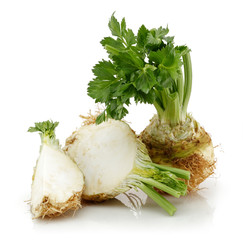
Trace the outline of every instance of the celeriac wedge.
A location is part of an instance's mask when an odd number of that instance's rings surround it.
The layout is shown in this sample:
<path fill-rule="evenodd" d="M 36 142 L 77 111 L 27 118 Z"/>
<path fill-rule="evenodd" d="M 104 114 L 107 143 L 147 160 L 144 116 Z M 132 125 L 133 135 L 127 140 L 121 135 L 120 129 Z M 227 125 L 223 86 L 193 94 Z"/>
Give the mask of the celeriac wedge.
<path fill-rule="evenodd" d="M 30 127 L 28 131 L 31 132 L 39 132 L 41 137 L 42 144 L 40 148 L 40 154 L 34 171 L 31 192 L 31 208 L 34 218 L 43 217 L 47 216 L 52 217 L 58 216 L 69 210 L 75 210 L 81 207 L 81 196 L 84 186 L 84 178 L 81 170 L 77 167 L 76 163 L 69 158 L 61 149 L 59 142 L 56 138 L 54 130 L 58 124 L 58 122 L 46 121 L 44 122 L 35 123 L 35 127 Z"/>

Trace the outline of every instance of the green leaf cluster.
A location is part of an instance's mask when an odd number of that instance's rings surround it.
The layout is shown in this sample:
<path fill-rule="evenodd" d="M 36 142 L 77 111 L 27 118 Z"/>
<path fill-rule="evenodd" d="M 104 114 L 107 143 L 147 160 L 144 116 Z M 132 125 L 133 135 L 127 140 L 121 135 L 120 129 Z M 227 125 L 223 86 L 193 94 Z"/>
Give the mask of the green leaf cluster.
<path fill-rule="evenodd" d="M 164 28 L 163 27 L 148 29 L 143 25 L 139 28 L 137 34 L 127 27 L 124 17 L 120 23 L 113 14 L 110 19 L 108 25 L 112 35 L 101 40 L 102 45 L 108 54 L 109 60 L 103 60 L 97 63 L 92 70 L 95 77 L 89 82 L 88 91 L 88 95 L 93 98 L 97 102 L 105 104 L 105 110 L 97 119 L 97 124 L 109 118 L 120 120 L 129 112 L 126 107 L 130 105 L 132 97 L 136 103 L 147 103 L 157 105 L 161 111 L 165 111 L 167 103 L 169 98 L 173 99 L 178 98 L 183 99 L 183 96 L 178 96 L 182 93 L 178 78 L 182 78 L 181 69 L 183 62 L 182 57 L 190 51 L 186 46 L 174 46 L 174 37 L 168 36 L 169 31 L 168 27 Z"/>
<path fill-rule="evenodd" d="M 42 142 L 49 142 L 54 143 L 58 145 L 59 143 L 57 139 L 56 140 L 55 130 L 59 123 L 60 122 L 53 122 L 52 120 L 48 120 L 46 121 L 40 122 L 36 122 L 34 127 L 29 127 L 28 132 L 39 132 L 40 136 L 42 140 Z"/>

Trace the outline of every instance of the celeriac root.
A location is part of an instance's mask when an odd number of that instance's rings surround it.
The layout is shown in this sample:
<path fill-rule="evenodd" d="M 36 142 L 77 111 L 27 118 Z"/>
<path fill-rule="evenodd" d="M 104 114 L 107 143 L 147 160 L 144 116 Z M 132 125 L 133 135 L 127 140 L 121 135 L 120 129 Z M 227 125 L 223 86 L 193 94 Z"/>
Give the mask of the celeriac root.
<path fill-rule="evenodd" d="M 140 135 L 140 139 L 146 144 L 150 156 L 153 162 L 166 165 L 165 164 L 182 169 L 187 170 L 191 172 L 191 176 L 190 180 L 186 182 L 188 186 L 188 192 L 193 191 L 197 191 L 199 188 L 199 184 L 214 173 L 216 161 L 214 157 L 214 150 L 211 138 L 207 132 L 190 116 L 188 116 L 186 122 L 182 125 L 171 127 L 166 124 L 161 124 L 156 116 L 154 116 L 149 124 Z"/>

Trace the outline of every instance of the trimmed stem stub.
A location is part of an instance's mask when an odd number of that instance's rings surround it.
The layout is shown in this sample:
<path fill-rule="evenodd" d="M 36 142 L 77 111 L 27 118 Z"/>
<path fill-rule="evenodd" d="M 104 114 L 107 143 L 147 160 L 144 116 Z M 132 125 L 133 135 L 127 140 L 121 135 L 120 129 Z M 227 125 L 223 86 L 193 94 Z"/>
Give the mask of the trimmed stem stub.
<path fill-rule="evenodd" d="M 173 172 L 179 172 L 180 178 L 189 179 L 191 174 L 187 171 L 181 171 L 177 169 L 171 167 L 170 169 L 166 167 L 158 166 L 152 163 L 150 158 L 149 158 L 147 150 L 144 144 L 138 139 L 136 139 L 137 143 L 137 153 L 136 158 L 132 172 L 128 176 L 126 180 L 119 189 L 121 189 L 127 186 L 131 188 L 138 187 L 143 191 L 151 198 L 160 206 L 172 216 L 175 213 L 176 209 L 173 205 L 154 189 L 155 188 L 167 193 L 177 198 L 185 195 L 187 191 L 187 187 L 185 183 L 178 178 Z"/>

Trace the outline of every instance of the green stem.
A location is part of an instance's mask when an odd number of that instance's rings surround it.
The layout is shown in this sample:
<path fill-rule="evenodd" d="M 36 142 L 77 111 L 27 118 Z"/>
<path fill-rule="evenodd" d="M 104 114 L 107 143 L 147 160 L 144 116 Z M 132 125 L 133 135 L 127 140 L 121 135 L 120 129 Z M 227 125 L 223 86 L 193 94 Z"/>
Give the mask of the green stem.
<path fill-rule="evenodd" d="M 182 69 L 178 70 L 177 86 L 177 90 L 179 95 L 179 103 L 181 107 L 183 103 L 183 97 L 184 91 L 183 86 L 184 88 L 183 77 L 182 70 L 180 70 Z"/>
<path fill-rule="evenodd" d="M 174 92 L 168 96 L 168 102 L 166 112 L 167 116 L 166 116 L 168 120 L 169 120 L 171 125 L 174 126 L 180 123 L 181 108 L 179 102 L 179 96 L 177 92 Z"/>
<path fill-rule="evenodd" d="M 183 80 L 183 75 L 181 70 L 179 70 L 179 75 L 177 79 L 176 86 L 177 89 L 174 89 L 172 94 L 168 88 L 160 90 L 162 91 L 157 91 L 156 94 L 161 102 L 155 101 L 154 105 L 157 111 L 159 119 L 163 123 L 167 123 L 174 126 L 185 120 L 187 112 L 187 109 L 191 93 L 192 83 L 192 69 L 191 62 L 190 53 L 186 53 L 188 54 L 183 55 L 184 71 L 184 83 Z"/>
<path fill-rule="evenodd" d="M 166 211 L 168 212 L 170 216 L 173 216 L 176 211 L 176 208 L 166 199 L 152 188 L 149 186 L 145 184 L 141 183 L 135 185 L 142 190 L 144 192 L 152 199 L 161 207 Z"/>
<path fill-rule="evenodd" d="M 190 172 L 182 169 L 172 167 L 168 166 L 166 166 L 154 163 L 151 163 L 152 166 L 156 166 L 154 167 L 161 169 L 159 170 L 169 171 L 175 174 L 177 177 L 182 178 L 188 180 L 190 179 Z"/>
<path fill-rule="evenodd" d="M 188 53 L 184 55 L 183 54 L 184 71 L 184 77 L 185 81 L 184 86 L 184 94 L 183 103 L 182 112 L 185 117 L 186 114 L 188 105 L 191 93 L 192 83 L 192 67 L 191 62 L 190 53 Z"/>
<path fill-rule="evenodd" d="M 160 117 L 161 122 L 170 124 L 173 126 L 179 124 L 180 120 L 181 110 L 179 100 L 179 96 L 177 92 L 171 93 L 168 92 L 168 88 L 167 90 L 166 88 L 167 92 L 165 90 L 163 94 L 164 95 L 166 95 L 163 97 L 166 97 L 166 107 L 164 112 L 161 118 Z"/>
<path fill-rule="evenodd" d="M 177 198 L 179 198 L 181 194 L 181 193 L 171 188 L 166 185 L 155 180 L 151 178 L 145 178 L 137 175 L 133 177 L 135 178 L 134 179 L 138 180 L 153 187 L 155 187 Z"/>
<path fill-rule="evenodd" d="M 161 98 L 163 103 L 164 109 L 168 108 L 167 107 L 168 98 L 169 90 L 168 89 L 164 89 L 160 91 Z"/>
<path fill-rule="evenodd" d="M 167 123 L 173 125 L 173 126 L 179 124 L 181 120 L 181 111 L 180 100 L 178 92 L 170 93 L 169 89 L 164 89 L 157 93 L 157 96 L 159 93 L 160 97 L 161 98 L 157 98 L 163 103 L 159 103 L 158 101 L 155 101 L 153 104 L 155 107 L 157 111 L 159 119 L 160 119 L 161 123 Z"/>
<path fill-rule="evenodd" d="M 163 100 L 161 94 L 161 92 L 156 89 L 154 89 L 156 96 L 156 100 L 154 101 L 158 104 L 162 111 L 163 110 L 165 109 L 165 104 L 164 106 Z"/>
<path fill-rule="evenodd" d="M 157 112 L 159 119 L 161 119 L 163 115 L 163 111 L 164 112 L 162 108 L 161 109 L 161 105 L 157 102 L 159 101 L 155 101 L 153 104 L 157 111 Z"/>

